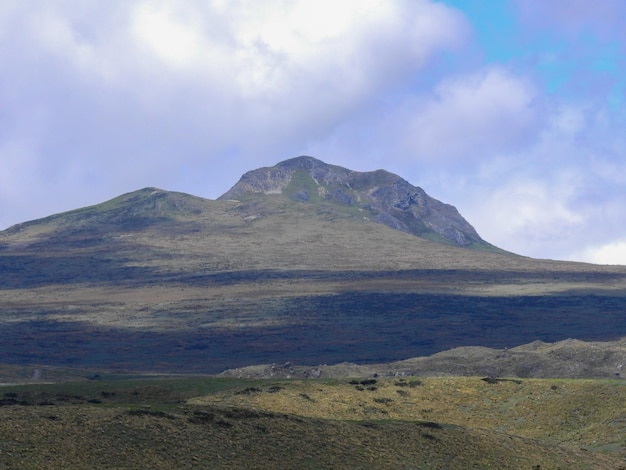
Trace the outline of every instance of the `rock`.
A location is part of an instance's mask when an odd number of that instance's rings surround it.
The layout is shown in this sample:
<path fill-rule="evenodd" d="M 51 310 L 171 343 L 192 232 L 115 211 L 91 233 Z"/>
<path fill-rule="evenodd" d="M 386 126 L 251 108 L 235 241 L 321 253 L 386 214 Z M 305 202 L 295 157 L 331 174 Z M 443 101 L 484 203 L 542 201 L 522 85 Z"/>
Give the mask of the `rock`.
<path fill-rule="evenodd" d="M 415 236 L 443 241 L 462 247 L 476 246 L 493 247 L 480 237 L 473 227 L 463 218 L 453 206 L 441 202 L 431 197 L 421 188 L 414 186 L 395 174 L 382 170 L 359 172 L 328 164 L 307 155 L 280 162 L 276 165 L 247 172 L 232 188 L 219 198 L 223 200 L 240 200 L 255 194 L 281 195 L 301 203 L 328 203 L 347 209 L 355 207 L 363 211 L 363 216 L 395 229 Z"/>

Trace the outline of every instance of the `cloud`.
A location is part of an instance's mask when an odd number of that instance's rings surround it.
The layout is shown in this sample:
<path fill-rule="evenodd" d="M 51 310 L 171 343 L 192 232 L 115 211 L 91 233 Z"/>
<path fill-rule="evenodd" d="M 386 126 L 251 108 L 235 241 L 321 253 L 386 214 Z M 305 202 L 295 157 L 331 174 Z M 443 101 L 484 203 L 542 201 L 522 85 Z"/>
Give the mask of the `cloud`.
<path fill-rule="evenodd" d="M 569 205 L 570 200 L 576 189 L 575 182 L 576 175 L 562 174 L 553 179 L 545 179 L 538 175 L 528 173 L 519 175 L 510 175 L 498 185 L 490 184 L 482 191 L 475 191 L 466 213 L 481 235 L 496 246 L 525 255 L 544 257 L 562 257 L 568 252 L 562 248 L 564 236 L 584 229 L 585 215 Z"/>
<path fill-rule="evenodd" d="M 30 7 L 27 2 L 7 1 L 0 8 L 0 145 L 0 171 L 14 182 L 0 191 L 0 227 L 82 204 L 94 202 L 150 184 L 216 198 L 245 170 L 303 153 L 309 143 L 328 137 L 337 126 L 360 114 L 392 89 L 407 86 L 436 53 L 461 47 L 469 29 L 461 14 L 445 5 L 425 0 L 388 2 L 376 0 L 346 1 L 188 1 L 86 2 L 69 0 Z"/>
<path fill-rule="evenodd" d="M 617 240 L 603 245 L 586 248 L 586 249 L 572 254 L 572 259 L 598 264 L 609 265 L 626 265 L 626 241 L 622 240 Z"/>
<path fill-rule="evenodd" d="M 624 19 L 626 15 L 626 3 L 620 0 L 601 0 L 592 2 L 585 0 L 557 0 L 548 2 L 535 0 L 514 0 L 526 52 L 523 62 L 539 80 L 543 81 L 550 92 L 570 100 L 584 100 L 597 103 L 613 113 L 623 113 L 625 79 L 624 75 L 626 63 L 623 58 L 626 51 L 626 37 L 624 33 Z"/>
<path fill-rule="evenodd" d="M 500 67 L 490 67 L 480 71 L 458 77 L 446 79 L 436 87 L 432 96 L 425 99 L 417 99 L 411 106 L 410 124 L 407 129 L 406 146 L 410 152 L 423 158 L 433 160 L 479 160 L 522 145 L 530 139 L 537 128 L 537 124 L 540 119 L 540 111 L 537 101 L 537 92 L 531 82 L 522 76 L 515 75 Z"/>
<path fill-rule="evenodd" d="M 568 258 L 588 246 L 602 246 L 623 240 L 626 173 L 623 100 L 624 2 L 612 0 L 598 2 L 513 0 L 509 30 L 487 27 L 480 8 L 472 10 L 478 26 L 501 35 L 510 33 L 495 54 L 481 54 L 481 37 L 459 10 L 431 0 L 293 1 L 149 0 L 96 2 L 73 0 L 34 3 L 15 0 L 4 0 L 0 10 L 0 227 L 107 199 L 147 185 L 212 197 L 222 194 L 245 171 L 305 153 L 357 170 L 384 168 L 397 173 L 441 200 L 454 204 L 488 241 L 529 256 Z"/>
<path fill-rule="evenodd" d="M 626 4 L 621 0 L 552 0 L 548 1 L 540 0 L 515 0 L 515 5 L 522 21 L 537 28 L 557 29 L 560 33 L 573 36 L 586 32 L 590 32 L 605 38 L 616 38 L 624 40 L 623 31 L 623 19 L 626 15 Z"/>
<path fill-rule="evenodd" d="M 202 33 L 202 26 L 193 15 L 181 15 L 177 12 L 167 8 L 165 3 L 140 3 L 133 9 L 131 24 L 132 35 L 137 42 L 144 46 L 165 64 L 170 67 L 193 67 L 198 65 L 196 61 L 206 59 L 203 55 L 203 50 L 209 46 Z"/>
<path fill-rule="evenodd" d="M 459 132 L 429 130 L 429 134 L 441 136 L 430 141 L 435 157 L 429 158 L 426 150 L 400 173 L 413 182 L 422 186 L 435 197 L 455 205 L 486 240 L 508 250 L 528 256 L 561 259 L 576 259 L 584 246 L 608 243 L 623 236 L 623 228 L 626 224 L 625 203 L 626 165 L 623 160 L 626 142 L 621 131 L 622 119 L 597 104 L 582 100 L 573 102 L 542 94 L 532 87 L 530 119 L 521 142 L 500 141 L 492 135 L 501 131 L 499 125 L 507 122 L 503 117 L 485 125 L 481 137 L 490 136 L 484 141 L 485 151 L 477 152 L 478 146 Z M 430 126 L 439 121 L 442 129 L 455 123 L 454 113 L 450 111 L 451 119 L 425 119 Z M 524 78 L 511 75 L 513 83 L 527 83 Z M 444 150 L 435 148 L 439 140 Z M 482 121 L 477 118 L 477 129 Z"/>

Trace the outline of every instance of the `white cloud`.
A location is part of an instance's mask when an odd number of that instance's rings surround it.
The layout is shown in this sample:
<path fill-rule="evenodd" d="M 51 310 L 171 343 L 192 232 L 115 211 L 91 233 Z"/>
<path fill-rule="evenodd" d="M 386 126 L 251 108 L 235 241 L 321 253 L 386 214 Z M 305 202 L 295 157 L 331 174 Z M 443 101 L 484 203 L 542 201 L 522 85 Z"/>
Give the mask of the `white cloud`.
<path fill-rule="evenodd" d="M 464 185 L 457 190 L 451 184 L 446 197 L 450 201 L 458 201 L 462 212 L 487 240 L 501 247 L 527 256 L 562 259 L 576 259 L 572 253 L 581 253 L 581 247 L 588 245 L 590 240 L 600 245 L 622 236 L 626 221 L 624 206 L 624 167 L 616 150 L 620 148 L 615 138 L 602 139 L 607 129 L 590 115 L 581 117 L 577 108 L 555 107 L 544 121 L 545 127 L 521 152 L 483 160 L 475 170 L 465 166 L 460 171 L 466 178 Z"/>
<path fill-rule="evenodd" d="M 586 122 L 585 113 L 584 109 L 580 106 L 567 105 L 558 110 L 552 118 L 552 125 L 554 130 L 560 133 L 573 136 L 584 130 Z"/>
<path fill-rule="evenodd" d="M 4 141 L 0 143 L 0 199 L 7 199 L 18 194 L 22 189 L 23 180 L 14 177 L 21 173 L 33 175 L 37 175 L 39 168 L 39 162 L 36 161 L 32 152 L 29 148 L 25 147 L 19 142 Z"/>
<path fill-rule="evenodd" d="M 547 252 L 556 252 L 566 234 L 579 230 L 585 225 L 585 215 L 569 207 L 569 201 L 575 189 L 575 183 L 570 181 L 571 177 L 562 176 L 561 181 L 550 181 L 540 178 L 525 177 L 510 177 L 495 188 L 491 185 L 485 190 L 475 195 L 466 214 L 470 220 L 487 240 L 499 247 L 525 255 L 534 256 L 547 256 Z M 545 246 L 550 246 L 550 251 L 540 252 Z"/>
<path fill-rule="evenodd" d="M 155 185 L 216 198 L 244 171 L 303 153 L 310 143 L 327 137 L 342 123 L 349 122 L 397 87 L 408 87 L 434 54 L 462 46 L 469 27 L 458 11 L 428 0 L 294 1 L 134 1 L 87 2 L 68 0 L 38 4 L 8 0 L 0 5 L 0 168 L 14 184 L 4 188 L 0 202 L 0 227 L 74 207 L 80 199 L 90 203 L 142 186 Z M 28 158 L 16 158 L 15 148 Z M 333 161 L 333 154 L 318 157 Z"/>
<path fill-rule="evenodd" d="M 622 240 L 618 240 L 603 245 L 590 247 L 578 252 L 571 253 L 569 259 L 588 262 L 596 264 L 613 265 L 626 265 L 626 241 Z"/>
<path fill-rule="evenodd" d="M 176 3 L 162 1 L 136 3 L 127 17 L 128 31 L 121 29 L 114 34 L 123 35 L 128 42 L 121 54 L 134 56 L 136 65 L 148 65 L 150 58 L 157 61 L 152 67 L 168 74 L 185 75 L 187 80 L 192 76 L 196 86 L 202 82 L 208 88 L 217 84 L 234 97 L 260 102 L 302 103 L 314 106 L 320 102 L 327 106 L 369 97 L 382 87 L 407 79 L 406 72 L 419 70 L 433 53 L 460 45 L 469 30 L 461 15 L 446 6 L 425 0 L 388 2 L 379 0 L 348 0 L 340 2 L 300 0 L 287 2 L 279 1 L 188 2 Z M 152 75 L 150 79 L 159 81 L 159 77 Z"/>
<path fill-rule="evenodd" d="M 460 14 L 444 5 L 425 0 L 389 2 L 378 0 L 347 0 L 342 2 L 301 0 L 288 2 L 278 0 L 253 2 L 244 1 L 222 2 L 107 2 L 107 10 L 96 4 L 70 1 L 49 5 L 36 12 L 16 8 L 4 18 L 4 27 L 9 23 L 23 26 L 10 32 L 20 37 L 22 49 L 39 53 L 30 66 L 54 66 L 65 71 L 64 79 L 77 80 L 72 74 L 82 73 L 91 87 L 101 86 L 100 80 L 121 90 L 141 96 L 146 93 L 166 99 L 185 87 L 210 98 L 216 95 L 226 96 L 230 106 L 248 107 L 256 105 L 275 110 L 277 106 L 285 107 L 291 112 L 307 108 L 306 114 L 328 113 L 328 109 L 345 110 L 373 97 L 385 88 L 410 79 L 435 52 L 460 46 L 469 29 Z"/>
<path fill-rule="evenodd" d="M 304 153 L 357 170 L 384 168 L 397 173 L 444 201 L 454 204 L 488 241 L 528 256 L 564 257 L 593 242 L 599 246 L 623 239 L 626 169 L 622 162 L 626 149 L 622 119 L 594 97 L 595 89 L 568 97 L 545 94 L 521 61 L 513 65 L 477 64 L 471 56 L 471 30 L 463 15 L 443 3 L 426 0 L 318 0 L 231 0 L 150 0 L 95 2 L 68 0 L 38 3 L 4 0 L 0 10 L 0 227 L 88 204 L 148 185 L 217 198 L 245 171 Z M 528 1 L 528 11 L 546 10 L 546 24 L 561 28 L 585 20 L 581 14 L 553 9 L 551 2 Z M 565 47 L 552 52 L 556 60 L 579 50 Z M 601 23 L 591 11 L 589 18 L 594 29 Z M 612 26 L 624 23 L 609 18 Z"/>
<path fill-rule="evenodd" d="M 178 66 L 193 66 L 194 59 L 198 59 L 201 54 L 204 39 L 197 21 L 193 21 L 193 18 L 178 18 L 165 8 L 164 3 L 143 3 L 137 5 L 133 11 L 132 30 L 138 41 L 145 43 L 153 53 L 169 65 Z"/>
<path fill-rule="evenodd" d="M 499 152 L 518 147 L 528 141 L 531 133 L 535 130 L 540 116 L 536 104 L 537 93 L 532 84 L 522 77 L 514 75 L 502 68 L 491 67 L 481 71 L 465 76 L 444 80 L 436 89 L 433 98 L 418 101 L 411 107 L 412 119 L 405 138 L 407 148 L 414 154 L 426 159 L 439 160 L 479 160 L 494 156 Z"/>

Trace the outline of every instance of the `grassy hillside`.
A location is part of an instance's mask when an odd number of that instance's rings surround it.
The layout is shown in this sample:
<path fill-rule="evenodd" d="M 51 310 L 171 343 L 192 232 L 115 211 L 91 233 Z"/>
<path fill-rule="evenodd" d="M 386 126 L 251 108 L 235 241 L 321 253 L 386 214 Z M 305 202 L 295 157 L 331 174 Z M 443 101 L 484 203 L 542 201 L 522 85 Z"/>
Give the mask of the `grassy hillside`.
<path fill-rule="evenodd" d="M 374 223 L 354 208 L 346 209 L 330 203 L 306 203 L 265 194 L 242 201 L 211 201 L 149 188 L 99 205 L 23 224 L 0 233 L 0 356 L 5 363 L 117 368 L 140 370 L 218 372 L 243 365 L 290 361 L 310 365 L 348 361 L 376 363 L 427 355 L 459 346 L 513 347 L 536 340 L 557 341 L 571 337 L 587 340 L 612 340 L 626 335 L 621 313 L 626 309 L 626 268 L 534 260 L 495 250 L 471 250 L 429 241 Z"/>
<path fill-rule="evenodd" d="M 88 381 L 2 388 L 0 435 L 0 463 L 6 469 L 109 468 L 299 468 L 514 469 L 623 469 L 624 431 L 623 383 L 536 380 L 490 383 L 474 378 L 302 381 L 250 381 L 194 378 L 125 380 L 104 374 Z"/>
<path fill-rule="evenodd" d="M 626 385 L 620 380 L 626 360 L 626 325 L 626 268 L 528 259 L 483 244 L 471 250 L 420 238 L 374 222 L 368 208 L 339 202 L 360 194 L 344 192 L 327 201 L 306 174 L 299 174 L 283 195 L 263 194 L 215 202 L 149 187 L 94 206 L 14 226 L 0 234 L 0 408 L 0 468 L 439 468 L 454 469 L 625 468 Z M 219 378 L 186 377 L 178 374 L 221 372 L 230 369 Z M 167 377 L 140 375 L 147 371 L 171 374 Z M 319 380 L 290 380 L 286 377 L 315 377 Z M 570 380 L 586 376 L 613 380 Z M 267 377 L 271 380 L 243 380 L 238 377 Z M 528 379 L 519 377 L 559 377 L 563 379 Z"/>
<path fill-rule="evenodd" d="M 243 389 L 230 390 L 191 400 L 195 404 L 217 404 L 268 410 L 274 412 L 297 414 L 314 418 L 331 417 L 335 419 L 381 419 L 441 422 L 460 426 L 485 429 L 541 440 L 547 443 L 592 449 L 607 449 L 626 456 L 626 441 L 624 437 L 626 383 L 619 381 L 552 379 L 497 379 L 470 377 L 400 378 L 311 381 L 273 382 L 266 385 Z"/>

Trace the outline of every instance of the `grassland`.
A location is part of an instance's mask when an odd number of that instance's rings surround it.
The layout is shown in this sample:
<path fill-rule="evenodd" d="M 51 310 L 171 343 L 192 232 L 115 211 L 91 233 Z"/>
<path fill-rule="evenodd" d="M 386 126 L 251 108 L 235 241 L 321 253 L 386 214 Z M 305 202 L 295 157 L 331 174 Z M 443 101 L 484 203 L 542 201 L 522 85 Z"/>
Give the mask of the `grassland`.
<path fill-rule="evenodd" d="M 0 383 L 0 468 L 424 468 L 467 469 L 624 468 L 626 415 L 624 382 L 620 379 L 626 356 L 624 312 L 626 308 L 626 268 L 527 259 L 486 245 L 478 249 L 465 249 L 412 236 L 373 222 L 367 209 L 323 200 L 302 174 L 286 194 L 250 196 L 238 201 L 211 201 L 149 188 L 98 205 L 22 224 L 0 233 Z M 219 378 L 181 375 L 215 373 L 230 369 Z M 320 377 L 316 380 L 286 380 L 286 376 Z M 274 377 L 256 381 L 237 377 Z"/>
<path fill-rule="evenodd" d="M 554 444 L 588 448 L 610 446 L 626 457 L 624 430 L 626 414 L 626 383 L 622 381 L 547 379 L 502 379 L 467 377 L 436 377 L 424 378 L 413 377 L 409 378 L 364 379 L 323 381 L 271 382 L 262 387 L 230 390 L 191 400 L 195 404 L 218 404 L 268 410 L 273 412 L 296 414 L 316 418 L 331 417 L 346 420 L 388 419 L 393 420 L 434 421 L 468 427 L 485 429 L 537 439 Z"/>
<path fill-rule="evenodd" d="M 1 387 L 0 461 L 5 469 L 110 468 L 126 469 L 149 468 L 287 468 L 526 469 L 624 469 L 625 383 L 616 381 L 543 380 L 484 381 L 479 378 L 365 378 L 336 380 L 242 380 L 192 377 L 130 378 L 117 375 L 92 375 L 91 380 Z"/>
<path fill-rule="evenodd" d="M 0 233 L 0 358 L 4 363 L 169 372 L 215 372 L 247 365 L 289 361 L 312 366 L 350 361 L 366 364 L 428 355 L 459 346 L 514 347 L 537 340 L 551 342 L 572 338 L 594 341 L 615 340 L 626 335 L 622 314 L 626 307 L 626 268 L 530 259 L 496 250 L 471 250 L 428 241 L 370 221 L 365 213 L 335 204 L 298 202 L 278 196 L 251 197 L 243 201 L 211 201 L 149 188 L 99 205 L 23 224 Z"/>

